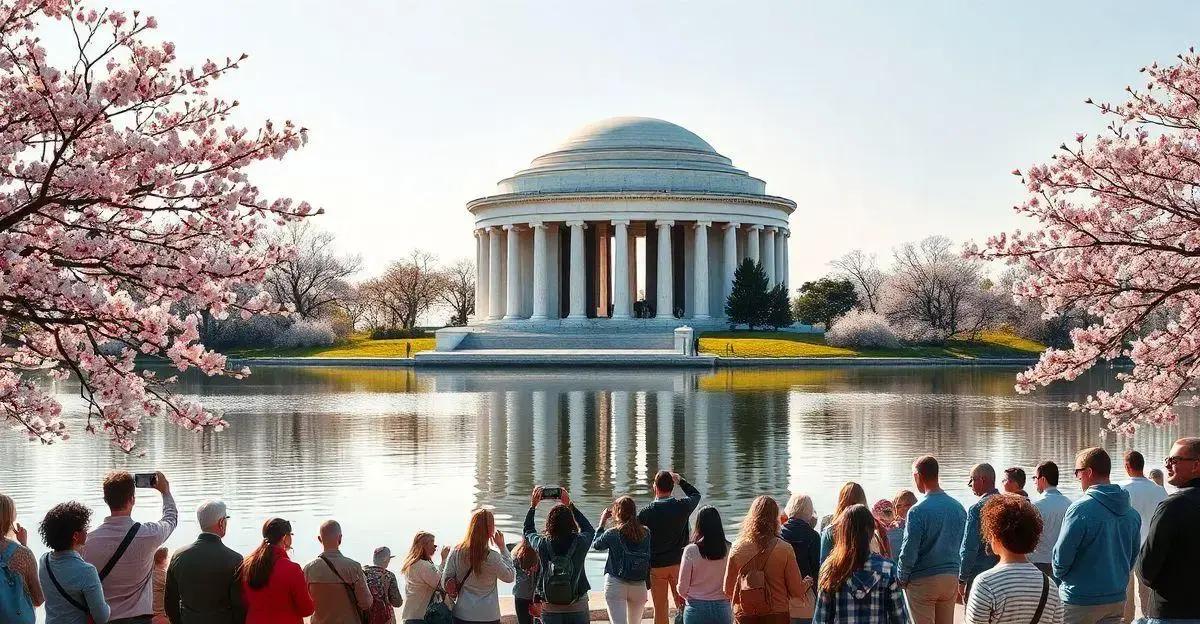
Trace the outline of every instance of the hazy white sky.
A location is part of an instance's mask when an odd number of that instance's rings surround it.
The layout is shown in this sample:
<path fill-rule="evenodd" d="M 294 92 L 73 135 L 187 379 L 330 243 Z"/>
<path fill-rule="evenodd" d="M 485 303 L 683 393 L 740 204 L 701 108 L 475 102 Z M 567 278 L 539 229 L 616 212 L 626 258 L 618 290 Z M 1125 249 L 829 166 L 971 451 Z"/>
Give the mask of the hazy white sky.
<path fill-rule="evenodd" d="M 416 246 L 449 260 L 473 255 L 472 220 L 463 206 L 588 122 L 620 114 L 659 117 L 688 127 L 748 172 L 767 181 L 767 192 L 796 200 L 790 258 L 794 283 L 824 274 L 829 260 L 855 247 L 887 256 L 894 244 L 936 233 L 963 240 L 1022 225 L 1009 208 L 1023 196 L 1011 169 L 1043 161 L 1077 131 L 1096 132 L 1105 124 L 1083 100 L 1117 98 L 1151 60 L 1168 61 L 1200 38 L 1200 3 L 1056 2 L 963 3 L 959 2 L 593 2 L 378 2 L 294 0 L 118 0 L 113 6 L 142 8 L 159 17 L 161 37 L 174 41 L 183 60 L 249 53 L 242 70 L 221 81 L 217 93 L 242 101 L 241 120 L 292 118 L 311 129 L 310 145 L 281 163 L 256 170 L 258 183 L 272 193 L 307 199 L 327 211 L 318 224 L 336 233 L 341 249 L 362 254 L 369 275 Z"/>

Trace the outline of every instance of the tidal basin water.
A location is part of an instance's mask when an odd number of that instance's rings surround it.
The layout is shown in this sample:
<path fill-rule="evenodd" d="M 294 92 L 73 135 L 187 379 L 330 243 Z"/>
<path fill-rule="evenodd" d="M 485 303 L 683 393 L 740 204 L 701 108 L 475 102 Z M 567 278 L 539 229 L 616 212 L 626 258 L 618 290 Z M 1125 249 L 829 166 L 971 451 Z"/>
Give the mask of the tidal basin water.
<path fill-rule="evenodd" d="M 95 508 L 94 524 L 106 515 L 98 483 L 108 470 L 165 471 L 180 505 L 181 525 L 167 545 L 185 545 L 196 536 L 195 506 L 208 497 L 223 497 L 231 510 L 229 544 L 244 554 L 261 541 L 260 526 L 271 515 L 291 519 L 296 534 L 294 558 L 304 562 L 318 554 L 317 525 L 326 518 L 338 518 L 345 530 L 344 553 L 365 563 L 380 544 L 402 557 L 417 529 L 434 531 L 441 545 L 459 541 L 472 508 L 492 507 L 509 542 L 516 539 L 534 485 L 555 484 L 566 487 L 579 507 L 594 520 L 614 497 L 628 493 L 649 501 L 648 479 L 660 468 L 674 468 L 695 485 L 733 531 L 753 497 L 766 492 L 784 503 L 790 491 L 812 494 L 819 514 L 830 513 L 839 486 L 849 479 L 862 483 L 872 503 L 910 485 L 912 459 L 928 451 L 941 458 L 944 487 L 961 500 L 968 501 L 967 473 L 971 464 L 989 460 L 998 470 L 1053 459 L 1063 467 L 1062 489 L 1074 498 L 1079 490 L 1069 471 L 1075 450 L 1100 443 L 1116 456 L 1132 447 L 1144 452 L 1149 466 L 1160 466 L 1176 436 L 1200 434 L 1200 419 L 1189 413 L 1175 427 L 1142 430 L 1132 439 L 1102 435 L 1102 419 L 1068 411 L 1067 404 L 1097 389 L 1113 386 L 1111 369 L 1029 395 L 1017 395 L 1012 389 L 1016 368 L 979 367 L 927 368 L 847 367 L 700 371 L 503 369 L 430 372 L 405 369 L 260 367 L 246 381 L 186 377 L 178 389 L 224 414 L 232 428 L 220 433 L 190 433 L 159 421 L 148 421 L 140 439 L 142 456 L 127 456 L 88 434 L 48 447 L 28 443 L 15 432 L 0 436 L 0 489 L 16 499 L 19 521 L 31 528 L 31 546 L 39 553 L 44 550 L 36 536 L 36 522 L 53 503 L 76 498 Z M 134 519 L 157 519 L 160 508 L 158 493 L 140 489 Z M 76 387 L 66 383 L 57 387 L 77 430 L 81 416 Z M 588 572 L 597 587 L 604 560 L 593 552 Z"/>

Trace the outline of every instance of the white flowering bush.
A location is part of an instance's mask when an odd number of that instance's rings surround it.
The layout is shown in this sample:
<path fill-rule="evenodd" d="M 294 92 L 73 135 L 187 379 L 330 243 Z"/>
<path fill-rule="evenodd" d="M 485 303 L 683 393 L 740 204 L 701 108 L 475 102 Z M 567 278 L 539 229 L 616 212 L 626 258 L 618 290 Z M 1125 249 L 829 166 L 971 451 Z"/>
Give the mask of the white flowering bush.
<path fill-rule="evenodd" d="M 867 311 L 852 310 L 834 321 L 834 325 L 825 332 L 826 343 L 834 346 L 850 348 L 896 348 L 900 346 L 900 340 L 884 315 Z"/>
<path fill-rule="evenodd" d="M 337 341 L 336 333 L 327 321 L 314 321 L 298 319 L 276 337 L 275 342 L 276 346 L 285 348 L 331 346 Z"/>

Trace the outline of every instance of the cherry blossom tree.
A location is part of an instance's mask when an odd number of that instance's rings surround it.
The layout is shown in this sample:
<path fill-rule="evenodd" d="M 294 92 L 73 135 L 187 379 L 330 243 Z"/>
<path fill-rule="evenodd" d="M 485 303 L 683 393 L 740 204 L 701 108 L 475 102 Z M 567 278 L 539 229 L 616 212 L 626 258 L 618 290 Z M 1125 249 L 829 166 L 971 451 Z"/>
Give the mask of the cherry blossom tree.
<path fill-rule="evenodd" d="M 219 316 L 272 311 L 271 299 L 257 288 L 269 267 L 290 256 L 290 250 L 267 240 L 268 230 L 314 213 L 308 203 L 264 197 L 247 176 L 246 167 L 257 161 L 280 158 L 305 143 L 306 131 L 287 122 L 248 129 L 229 124 L 228 116 L 237 103 L 209 95 L 210 85 L 244 58 L 208 61 L 195 68 L 178 64 L 173 43 L 151 40 L 154 17 L 90 8 L 78 0 L 0 0 L 0 334 L 0 408 L 8 425 L 46 443 L 69 437 L 60 405 L 37 381 L 40 376 L 77 377 L 87 409 L 86 430 L 106 434 L 120 449 L 132 450 L 143 416 L 161 416 L 186 429 L 225 428 L 226 422 L 197 403 L 169 393 L 170 378 L 135 369 L 135 357 L 161 357 L 181 372 L 195 367 L 207 374 L 245 375 L 248 371 L 227 369 L 225 357 L 199 343 L 197 309 Z M 69 48 L 67 64 L 53 65 L 39 35 L 58 28 Z"/>
<path fill-rule="evenodd" d="M 1128 100 L 1118 104 L 1088 102 L 1111 122 L 1097 137 L 1079 134 L 1046 163 L 1017 171 L 1030 196 L 1015 211 L 1037 221 L 1037 229 L 993 236 L 984 249 L 968 250 L 988 258 L 1001 258 L 1023 270 L 1013 294 L 1040 302 L 1048 317 L 1071 310 L 1082 311 L 1095 319 L 1088 326 L 1071 330 L 1071 348 L 1047 350 L 1034 367 L 1018 376 L 1017 390 L 1025 393 L 1054 381 L 1074 379 L 1103 360 L 1128 357 L 1133 367 L 1117 375 L 1123 386 L 1116 392 L 1097 392 L 1071 407 L 1107 417 L 1110 429 L 1128 434 L 1142 424 L 1162 424 L 1176 421 L 1176 406 L 1197 404 L 1196 381 L 1200 371 L 1200 58 L 1191 50 L 1171 65 L 1144 67 L 1145 88 L 1127 87 Z"/>

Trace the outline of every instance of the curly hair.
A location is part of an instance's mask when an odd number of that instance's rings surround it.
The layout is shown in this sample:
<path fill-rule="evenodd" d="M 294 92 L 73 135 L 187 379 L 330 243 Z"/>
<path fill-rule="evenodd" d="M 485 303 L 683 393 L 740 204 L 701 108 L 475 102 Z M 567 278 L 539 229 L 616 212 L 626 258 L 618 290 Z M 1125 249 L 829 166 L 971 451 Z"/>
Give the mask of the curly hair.
<path fill-rule="evenodd" d="M 1040 514 L 1027 498 L 1018 494 L 998 494 L 990 497 L 983 507 L 981 517 L 981 535 L 986 542 L 997 541 L 1006 549 L 1014 553 L 1025 554 L 1033 551 L 1039 542 L 1044 527 Z"/>
<path fill-rule="evenodd" d="M 70 550 L 74 545 L 74 533 L 88 529 L 92 512 L 87 506 L 75 501 L 57 504 L 49 510 L 39 525 L 39 532 L 45 544 L 53 550 L 58 551 Z"/>

